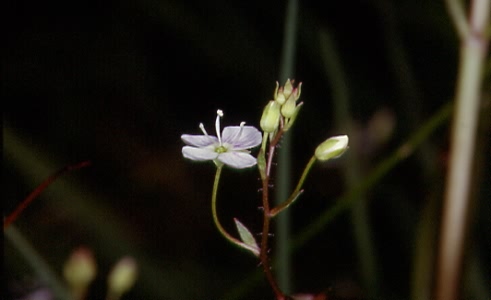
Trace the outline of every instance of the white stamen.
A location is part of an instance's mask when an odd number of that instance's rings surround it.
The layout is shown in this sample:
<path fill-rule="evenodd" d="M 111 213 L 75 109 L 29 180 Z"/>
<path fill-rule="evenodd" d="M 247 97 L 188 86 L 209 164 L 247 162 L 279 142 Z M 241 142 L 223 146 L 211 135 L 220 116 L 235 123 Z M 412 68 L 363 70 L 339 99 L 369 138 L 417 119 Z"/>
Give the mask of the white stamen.
<path fill-rule="evenodd" d="M 223 117 L 223 111 L 219 109 L 218 111 L 217 109 L 217 116 L 215 125 L 217 134 L 217 137 L 219 141 L 220 147 L 222 144 L 220 129 L 220 117 Z"/>
<path fill-rule="evenodd" d="M 243 128 L 246 123 L 247 122 L 241 122 L 240 124 L 240 128 L 239 132 L 237 136 L 237 138 L 240 138 L 241 134 L 243 130 Z"/>
<path fill-rule="evenodd" d="M 203 123 L 201 123 L 200 122 L 199 127 L 206 137 L 207 135 L 208 137 L 208 134 L 204 127 Z"/>

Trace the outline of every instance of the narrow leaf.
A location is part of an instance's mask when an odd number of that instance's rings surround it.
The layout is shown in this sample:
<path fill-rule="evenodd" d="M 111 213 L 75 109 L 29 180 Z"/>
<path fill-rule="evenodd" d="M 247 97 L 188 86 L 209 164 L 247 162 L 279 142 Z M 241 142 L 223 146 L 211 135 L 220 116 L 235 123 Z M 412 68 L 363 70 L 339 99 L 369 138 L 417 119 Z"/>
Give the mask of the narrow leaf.
<path fill-rule="evenodd" d="M 245 248 L 249 250 L 254 254 L 258 257 L 260 253 L 260 249 L 256 241 L 250 231 L 239 221 L 235 218 L 234 219 L 236 225 L 241 239 L 244 243 Z"/>

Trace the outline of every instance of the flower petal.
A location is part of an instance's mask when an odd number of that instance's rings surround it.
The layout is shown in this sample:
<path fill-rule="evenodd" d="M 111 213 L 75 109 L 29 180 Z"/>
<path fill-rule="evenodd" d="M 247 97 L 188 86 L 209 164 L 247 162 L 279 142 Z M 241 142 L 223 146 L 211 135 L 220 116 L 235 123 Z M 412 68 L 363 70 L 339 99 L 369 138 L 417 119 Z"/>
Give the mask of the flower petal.
<path fill-rule="evenodd" d="M 217 159 L 221 162 L 229 166 L 237 169 L 241 169 L 251 167 L 257 164 L 256 158 L 249 154 L 244 152 L 231 151 L 229 152 L 219 154 Z"/>
<path fill-rule="evenodd" d="M 184 157 L 193 160 L 200 161 L 213 160 L 217 158 L 218 154 L 211 148 L 199 148 L 188 146 L 184 146 L 182 149 L 182 153 Z"/>
<path fill-rule="evenodd" d="M 204 147 L 212 145 L 216 143 L 218 143 L 218 141 L 217 137 L 208 135 L 194 135 L 182 134 L 181 138 L 186 144 L 197 147 Z"/>
<path fill-rule="evenodd" d="M 243 126 L 242 128 L 239 126 L 229 126 L 225 127 L 222 133 L 222 142 L 232 145 L 234 149 L 239 150 L 247 149 L 255 147 L 262 143 L 262 135 L 259 130 L 252 126 Z"/>

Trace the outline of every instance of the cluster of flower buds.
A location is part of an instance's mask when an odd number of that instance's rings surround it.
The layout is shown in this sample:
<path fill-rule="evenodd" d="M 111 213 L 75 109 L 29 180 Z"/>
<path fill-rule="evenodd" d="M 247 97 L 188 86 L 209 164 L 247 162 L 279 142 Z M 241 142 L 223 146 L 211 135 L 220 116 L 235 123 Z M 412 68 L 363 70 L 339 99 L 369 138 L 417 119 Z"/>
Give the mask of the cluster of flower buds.
<path fill-rule="evenodd" d="M 284 132 L 291 128 L 303 103 L 301 102 L 297 104 L 298 99 L 300 98 L 301 90 L 301 83 L 296 87 L 294 87 L 294 81 L 289 79 L 288 79 L 284 86 L 280 87 L 278 82 L 276 83 L 276 87 L 274 95 L 274 100 L 270 100 L 264 109 L 260 123 L 261 129 L 272 136 L 280 127 Z"/>
<path fill-rule="evenodd" d="M 90 285 L 96 279 L 97 271 L 97 266 L 96 261 L 90 249 L 84 247 L 80 247 L 73 252 L 69 259 L 65 262 L 63 270 L 63 275 L 69 286 L 73 299 L 78 300 L 86 299 Z M 126 256 L 121 259 L 112 269 L 107 279 L 107 293 L 106 300 L 117 300 L 121 299 L 122 295 L 127 292 L 133 287 L 138 276 L 138 264 L 132 257 Z"/>

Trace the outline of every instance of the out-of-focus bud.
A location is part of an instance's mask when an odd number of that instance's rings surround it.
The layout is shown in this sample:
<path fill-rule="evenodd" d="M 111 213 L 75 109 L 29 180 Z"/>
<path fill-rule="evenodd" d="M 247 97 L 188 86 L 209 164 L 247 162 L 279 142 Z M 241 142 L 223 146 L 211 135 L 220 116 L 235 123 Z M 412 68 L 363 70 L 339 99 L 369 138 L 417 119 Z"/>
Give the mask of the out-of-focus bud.
<path fill-rule="evenodd" d="M 97 268 L 95 260 L 92 253 L 89 248 L 81 247 L 73 251 L 69 259 L 65 262 L 63 270 L 63 274 L 65 279 L 69 285 L 76 299 L 82 299 L 91 283 L 95 279 L 97 272 Z"/>
<path fill-rule="evenodd" d="M 113 299 L 118 299 L 125 293 L 132 288 L 137 278 L 138 268 L 136 261 L 131 257 L 124 257 L 115 265 L 109 275 L 108 280 L 108 293 L 113 296 L 109 297 Z"/>
<path fill-rule="evenodd" d="M 347 135 L 343 135 L 339 136 L 335 136 L 328 139 L 322 143 L 316 148 L 315 153 L 316 158 L 321 161 L 326 161 L 330 159 L 339 157 L 347 150 L 348 146 L 348 142 L 349 140 Z"/>
<path fill-rule="evenodd" d="M 275 131 L 278 128 L 281 114 L 280 113 L 280 105 L 275 101 L 270 101 L 266 106 L 264 109 L 260 122 L 260 126 L 262 130 L 266 133 L 270 133 Z"/>

